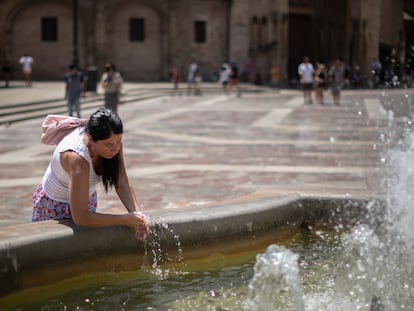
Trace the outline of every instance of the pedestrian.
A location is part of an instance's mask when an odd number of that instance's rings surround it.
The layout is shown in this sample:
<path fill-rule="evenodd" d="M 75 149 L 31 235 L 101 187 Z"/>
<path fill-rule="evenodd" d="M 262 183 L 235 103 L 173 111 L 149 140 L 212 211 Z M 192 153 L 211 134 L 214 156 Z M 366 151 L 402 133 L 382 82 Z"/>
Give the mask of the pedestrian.
<path fill-rule="evenodd" d="M 321 105 L 324 105 L 324 90 L 326 87 L 326 82 L 328 78 L 328 77 L 325 65 L 322 63 L 318 63 L 317 67 L 316 65 L 315 76 L 314 80 L 315 82 L 315 98 L 317 103 Z"/>
<path fill-rule="evenodd" d="M 111 63 L 107 63 L 105 66 L 105 71 L 101 78 L 101 84 L 104 90 L 105 98 L 105 108 L 111 109 L 116 113 L 118 108 L 119 102 L 119 98 L 123 80 L 119 72 L 116 71 L 115 65 Z"/>
<path fill-rule="evenodd" d="M 231 69 L 227 63 L 224 63 L 221 68 L 220 75 L 220 81 L 222 85 L 224 93 L 227 95 L 229 94 L 229 88 L 228 84 L 229 82 Z"/>
<path fill-rule="evenodd" d="M 249 57 L 246 61 L 245 66 L 245 74 L 246 82 L 250 83 L 252 79 L 253 67 L 253 63 L 251 59 Z"/>
<path fill-rule="evenodd" d="M 122 138 L 123 134 L 123 123 L 115 111 L 104 108 L 100 108 L 91 115 L 85 126 L 78 127 L 68 133 L 57 145 L 42 181 L 33 194 L 33 208 L 32 221 L 67 219 L 73 219 L 75 225 L 89 227 L 99 227 L 123 225 L 133 228 L 138 239 L 145 239 L 149 231 L 144 215 L 140 213 L 137 198 L 127 176 L 123 154 Z M 129 213 L 115 215 L 97 212 L 97 196 L 96 185 L 102 182 L 107 193 L 109 188 L 114 188 L 120 200 Z"/>
<path fill-rule="evenodd" d="M 9 86 L 11 77 L 12 69 L 11 65 L 9 60 L 5 60 L 4 64 L 3 65 L 2 70 L 5 82 L 5 87 L 8 88 Z"/>
<path fill-rule="evenodd" d="M 189 65 L 188 70 L 187 78 L 188 92 L 186 93 L 191 94 L 192 92 L 192 90 L 195 86 L 195 74 L 198 70 L 198 66 L 196 62 L 194 61 Z"/>
<path fill-rule="evenodd" d="M 181 79 L 181 77 L 179 72 L 177 68 L 173 68 L 172 74 L 172 78 L 171 79 L 173 83 L 174 93 L 174 94 L 178 94 L 179 90 L 179 83 Z"/>
<path fill-rule="evenodd" d="M 340 94 L 343 83 L 344 77 L 344 68 L 340 60 L 336 60 L 332 66 L 331 66 L 329 74 L 331 83 L 331 90 L 334 102 L 335 105 L 339 106 L 340 104 Z"/>
<path fill-rule="evenodd" d="M 374 58 L 372 62 L 371 63 L 371 80 L 370 85 L 371 83 L 371 89 L 372 87 L 376 88 L 379 87 L 381 81 L 380 80 L 380 76 L 382 68 L 382 63 L 377 59 L 379 58 Z"/>
<path fill-rule="evenodd" d="M 20 58 L 19 62 L 22 66 L 22 71 L 24 80 L 26 84 L 26 86 L 31 87 L 32 85 L 31 77 L 32 67 L 33 62 L 34 64 L 34 59 L 26 53 Z"/>
<path fill-rule="evenodd" d="M 82 117 L 81 116 L 80 111 L 80 100 L 81 94 L 83 89 L 84 79 L 82 72 L 78 70 L 75 64 L 71 64 L 69 67 L 69 72 L 67 72 L 65 76 L 66 88 L 66 93 L 65 91 L 67 101 L 68 111 L 69 116 L 72 116 L 75 109 L 78 118 Z"/>
<path fill-rule="evenodd" d="M 231 62 L 231 66 L 230 64 L 231 69 L 230 74 L 229 89 L 229 93 L 232 91 L 233 87 L 236 87 L 237 91 L 237 96 L 239 97 L 241 96 L 241 92 L 239 82 L 239 71 L 236 62 Z"/>
<path fill-rule="evenodd" d="M 202 95 L 202 77 L 198 69 L 194 74 L 194 94 L 200 96 Z"/>
<path fill-rule="evenodd" d="M 298 69 L 298 73 L 300 77 L 300 82 L 303 90 L 304 100 L 305 104 L 312 104 L 311 92 L 313 88 L 313 79 L 314 69 L 313 65 L 308 61 L 310 61 L 308 56 L 305 56 L 302 63 L 299 65 Z"/>
<path fill-rule="evenodd" d="M 360 68 L 358 65 L 355 65 L 352 74 L 351 85 L 355 88 L 359 89 L 362 88 L 362 84 Z"/>

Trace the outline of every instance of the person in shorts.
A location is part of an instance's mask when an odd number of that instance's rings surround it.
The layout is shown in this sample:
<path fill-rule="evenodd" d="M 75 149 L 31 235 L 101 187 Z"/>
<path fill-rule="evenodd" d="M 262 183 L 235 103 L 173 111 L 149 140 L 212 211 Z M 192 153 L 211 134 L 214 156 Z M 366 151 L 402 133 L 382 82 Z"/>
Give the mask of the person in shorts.
<path fill-rule="evenodd" d="M 110 109 L 100 108 L 91 115 L 85 126 L 81 126 L 66 134 L 57 145 L 41 182 L 33 194 L 33 206 L 32 221 L 71 219 L 76 225 L 84 227 L 104 227 L 122 225 L 132 228 L 135 232 L 135 237 L 140 240 L 144 240 L 150 232 L 145 216 L 140 210 L 137 198 L 127 175 L 123 153 L 123 124 L 117 113 Z M 117 214 L 103 213 L 97 211 L 97 184 L 102 184 L 106 193 L 110 188 L 114 189 L 127 212 Z"/>
<path fill-rule="evenodd" d="M 314 72 L 314 68 L 312 64 L 310 63 L 309 58 L 308 56 L 305 56 L 302 63 L 299 65 L 298 69 L 298 73 L 300 77 L 300 82 L 303 90 L 304 100 L 305 104 L 312 104 L 312 99 L 311 95 L 313 88 L 313 84 L 314 80 L 313 78 Z"/>
<path fill-rule="evenodd" d="M 19 59 L 19 62 L 22 66 L 22 71 L 24 80 L 26 84 L 26 86 L 31 87 L 32 85 L 31 77 L 32 69 L 32 64 L 34 63 L 34 59 L 26 53 Z"/>

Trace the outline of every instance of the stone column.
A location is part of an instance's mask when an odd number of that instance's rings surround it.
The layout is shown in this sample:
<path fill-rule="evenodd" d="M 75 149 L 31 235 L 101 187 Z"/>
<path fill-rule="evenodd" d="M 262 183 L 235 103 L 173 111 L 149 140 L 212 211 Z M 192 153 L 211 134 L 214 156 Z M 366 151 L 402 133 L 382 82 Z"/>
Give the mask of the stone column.
<path fill-rule="evenodd" d="M 361 32 L 363 37 L 364 45 L 361 50 L 362 51 L 361 60 L 361 70 L 364 76 L 368 78 L 370 77 L 370 65 L 372 60 L 379 57 L 380 28 L 381 26 L 381 4 L 382 0 L 367 0 L 361 2 L 361 22 L 362 28 Z"/>
<path fill-rule="evenodd" d="M 248 57 L 249 45 L 249 0 L 233 0 L 231 8 L 230 35 L 230 60 L 238 62 L 239 67 L 245 62 Z"/>
<path fill-rule="evenodd" d="M 289 44 L 288 38 L 289 18 L 289 4 L 288 0 L 279 0 L 276 7 L 277 21 L 277 28 L 276 37 L 277 43 L 275 61 L 279 68 L 279 73 L 280 77 L 279 79 L 280 83 L 286 83 L 288 78 L 287 73 L 288 60 L 289 50 L 288 52 Z"/>
<path fill-rule="evenodd" d="M 7 7 L 4 1 L 0 1 L 0 64 L 3 65 L 3 60 L 8 59 L 13 64 L 15 60 L 11 58 L 15 55 L 12 55 L 12 29 L 11 22 L 12 18 L 10 15 L 10 11 L 11 6 Z"/>
<path fill-rule="evenodd" d="M 164 2 L 160 9 L 160 58 L 160 79 L 167 79 L 171 66 L 171 43 L 169 30 L 172 26 L 170 20 L 172 13 L 172 5 L 171 0 Z"/>
<path fill-rule="evenodd" d="M 96 17 L 94 21 L 94 32 L 95 38 L 94 42 L 95 50 L 95 64 L 98 68 L 103 66 L 110 56 L 109 50 L 108 52 L 109 46 L 110 34 L 107 28 L 108 17 L 105 11 L 105 7 L 103 3 L 98 2 L 96 6 Z"/>

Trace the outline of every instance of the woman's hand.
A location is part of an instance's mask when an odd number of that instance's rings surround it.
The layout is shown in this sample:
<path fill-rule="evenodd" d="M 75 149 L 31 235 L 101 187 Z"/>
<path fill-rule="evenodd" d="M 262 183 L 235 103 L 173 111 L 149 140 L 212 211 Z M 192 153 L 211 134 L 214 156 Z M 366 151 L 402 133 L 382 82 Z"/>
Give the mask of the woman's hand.
<path fill-rule="evenodd" d="M 131 215 L 130 221 L 132 222 L 128 225 L 133 228 L 135 232 L 135 236 L 137 240 L 145 240 L 148 236 L 150 234 L 150 230 L 148 226 L 147 220 L 147 216 L 145 215 L 141 212 L 132 212 L 127 215 Z"/>

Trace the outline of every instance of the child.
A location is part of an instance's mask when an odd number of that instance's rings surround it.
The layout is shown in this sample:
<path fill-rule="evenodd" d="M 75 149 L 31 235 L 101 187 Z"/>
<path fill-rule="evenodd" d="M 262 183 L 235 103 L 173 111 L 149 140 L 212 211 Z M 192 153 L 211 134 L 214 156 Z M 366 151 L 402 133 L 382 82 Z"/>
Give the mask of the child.
<path fill-rule="evenodd" d="M 201 90 L 201 86 L 202 78 L 198 70 L 197 72 L 196 70 L 194 78 L 195 84 L 195 95 L 200 95 L 201 97 L 202 93 Z"/>
<path fill-rule="evenodd" d="M 174 87 L 174 94 L 177 94 L 179 89 L 179 83 L 181 79 L 181 77 L 179 71 L 178 72 L 177 68 L 173 68 L 172 76 L 172 80 Z"/>

